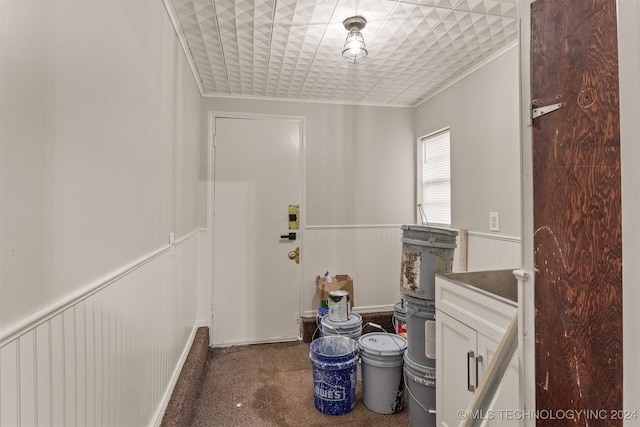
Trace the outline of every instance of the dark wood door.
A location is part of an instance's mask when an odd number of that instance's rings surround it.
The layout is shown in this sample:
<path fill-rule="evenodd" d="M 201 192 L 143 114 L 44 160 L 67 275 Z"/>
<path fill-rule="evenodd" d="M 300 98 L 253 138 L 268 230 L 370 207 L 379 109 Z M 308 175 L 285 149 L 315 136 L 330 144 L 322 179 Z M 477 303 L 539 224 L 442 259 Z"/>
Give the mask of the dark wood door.
<path fill-rule="evenodd" d="M 622 406 L 622 258 L 619 99 L 616 0 L 537 0 L 532 6 L 531 90 L 534 107 L 563 103 L 562 108 L 533 119 L 534 244 L 535 254 L 536 405 L 539 412 L 538 426 L 588 425 L 593 426 L 623 425 L 616 419 Z"/>

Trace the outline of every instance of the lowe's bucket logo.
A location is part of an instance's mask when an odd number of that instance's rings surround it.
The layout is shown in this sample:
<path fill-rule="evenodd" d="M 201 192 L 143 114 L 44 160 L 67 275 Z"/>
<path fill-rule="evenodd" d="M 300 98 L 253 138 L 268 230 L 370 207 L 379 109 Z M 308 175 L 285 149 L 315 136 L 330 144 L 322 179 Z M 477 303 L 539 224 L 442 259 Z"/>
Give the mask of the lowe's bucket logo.
<path fill-rule="evenodd" d="M 315 395 L 325 400 L 336 401 L 343 401 L 346 397 L 345 388 L 340 386 L 331 385 L 323 381 L 315 381 L 314 391 Z"/>

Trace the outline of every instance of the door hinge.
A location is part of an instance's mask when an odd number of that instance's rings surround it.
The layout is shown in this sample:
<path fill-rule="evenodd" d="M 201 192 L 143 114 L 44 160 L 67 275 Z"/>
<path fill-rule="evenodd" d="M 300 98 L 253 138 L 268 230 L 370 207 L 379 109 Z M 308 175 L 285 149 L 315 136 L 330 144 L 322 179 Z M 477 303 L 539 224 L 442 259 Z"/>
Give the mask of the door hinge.
<path fill-rule="evenodd" d="M 553 104 L 545 106 L 534 108 L 532 110 L 532 119 L 535 119 L 543 115 L 550 113 L 559 109 L 563 107 L 565 103 L 556 103 L 558 104 Z"/>

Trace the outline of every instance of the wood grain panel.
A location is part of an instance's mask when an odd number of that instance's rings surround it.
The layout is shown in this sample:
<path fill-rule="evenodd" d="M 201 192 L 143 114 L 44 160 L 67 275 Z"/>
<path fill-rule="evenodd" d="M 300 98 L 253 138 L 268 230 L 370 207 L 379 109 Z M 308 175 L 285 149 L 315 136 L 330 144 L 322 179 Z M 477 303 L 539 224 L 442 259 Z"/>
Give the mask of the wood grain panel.
<path fill-rule="evenodd" d="M 622 288 L 621 193 L 616 0 L 539 0 L 532 4 L 532 98 L 534 107 L 563 102 L 563 108 L 533 120 L 534 238 L 536 274 L 535 304 L 536 356 L 536 403 L 538 411 L 593 411 L 569 422 L 566 418 L 538 420 L 536 424 L 546 426 L 586 425 L 622 425 L 622 421 L 614 419 L 612 411 L 622 409 Z"/>

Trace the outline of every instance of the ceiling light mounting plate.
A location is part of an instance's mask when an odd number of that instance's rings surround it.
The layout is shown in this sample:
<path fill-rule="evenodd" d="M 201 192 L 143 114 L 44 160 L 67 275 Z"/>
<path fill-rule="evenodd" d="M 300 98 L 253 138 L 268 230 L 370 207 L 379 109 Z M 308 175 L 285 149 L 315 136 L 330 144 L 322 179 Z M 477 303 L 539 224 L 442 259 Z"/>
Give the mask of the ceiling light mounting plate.
<path fill-rule="evenodd" d="M 343 21 L 343 24 L 346 30 L 350 31 L 354 30 L 361 31 L 365 26 L 367 22 L 365 18 L 361 16 L 354 16 L 348 18 Z"/>

